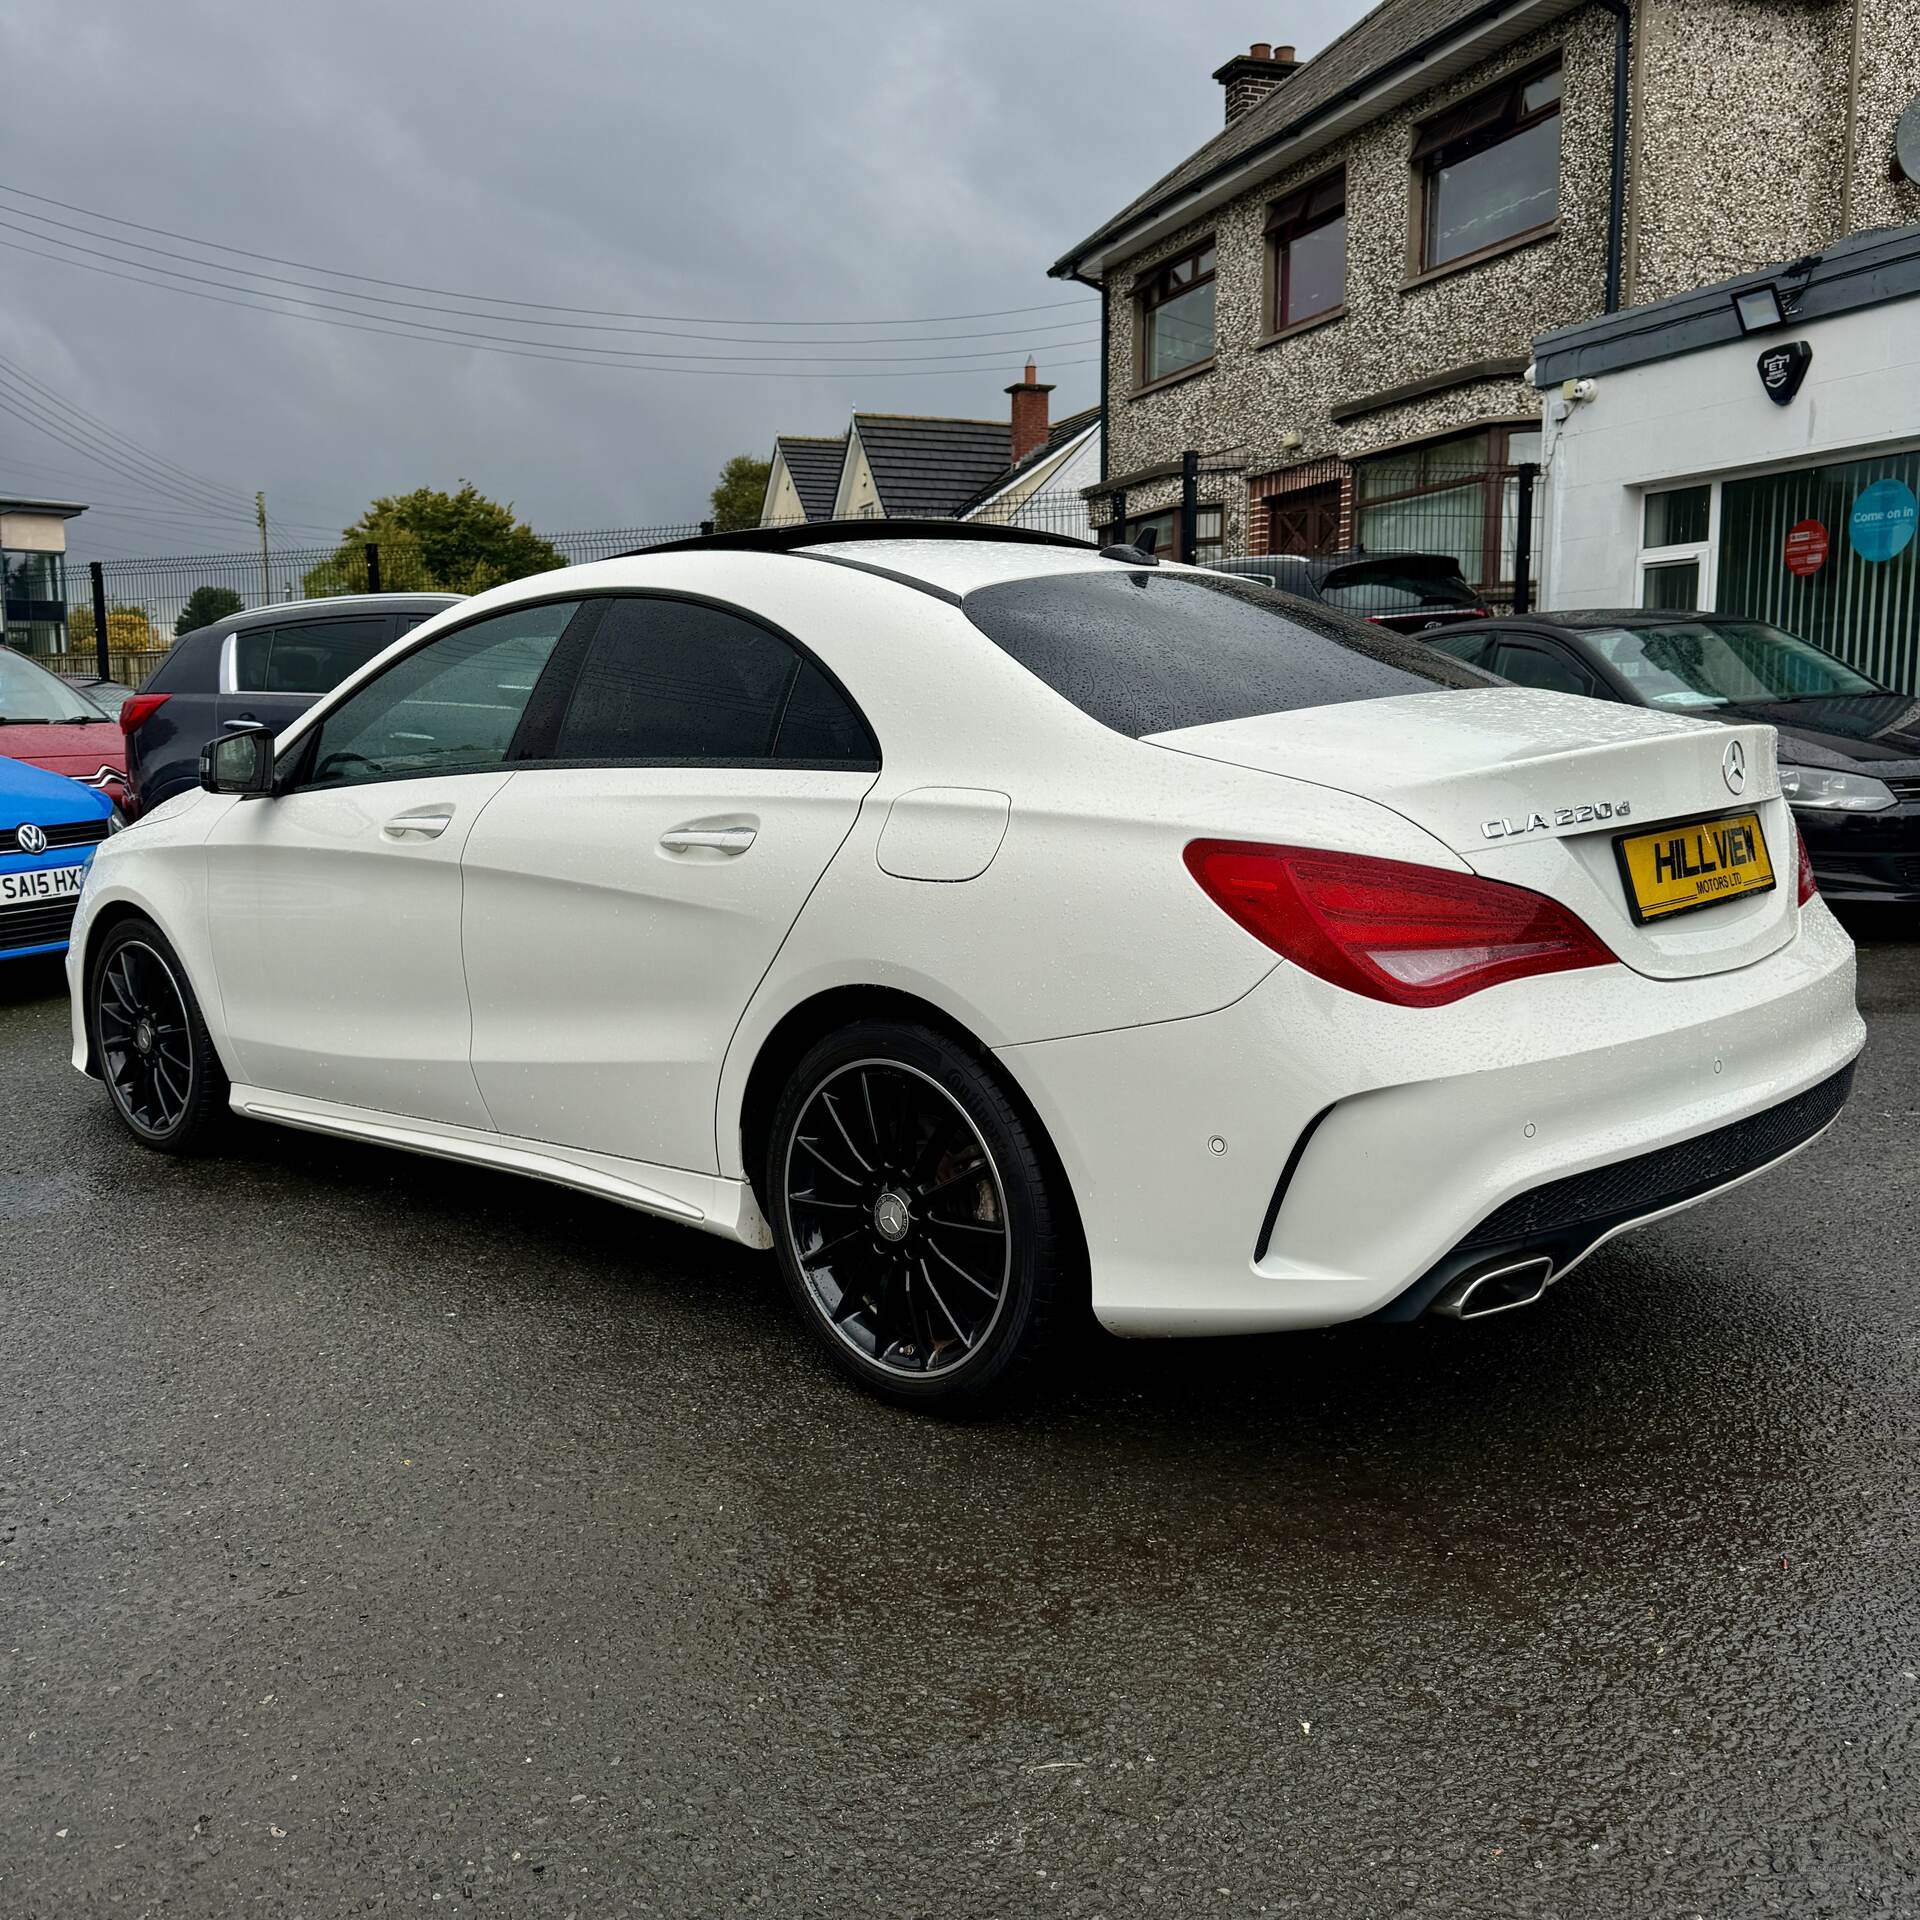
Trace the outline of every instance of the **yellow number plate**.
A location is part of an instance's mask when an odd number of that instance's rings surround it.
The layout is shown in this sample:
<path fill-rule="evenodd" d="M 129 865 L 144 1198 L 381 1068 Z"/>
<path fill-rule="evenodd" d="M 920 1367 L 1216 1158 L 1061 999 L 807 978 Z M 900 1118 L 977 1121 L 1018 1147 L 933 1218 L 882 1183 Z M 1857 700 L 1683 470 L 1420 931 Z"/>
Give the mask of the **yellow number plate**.
<path fill-rule="evenodd" d="M 1748 812 L 1668 826 L 1616 838 L 1615 845 L 1633 917 L 1639 925 L 1715 904 L 1735 896 L 1772 890 L 1777 881 L 1757 813 Z"/>

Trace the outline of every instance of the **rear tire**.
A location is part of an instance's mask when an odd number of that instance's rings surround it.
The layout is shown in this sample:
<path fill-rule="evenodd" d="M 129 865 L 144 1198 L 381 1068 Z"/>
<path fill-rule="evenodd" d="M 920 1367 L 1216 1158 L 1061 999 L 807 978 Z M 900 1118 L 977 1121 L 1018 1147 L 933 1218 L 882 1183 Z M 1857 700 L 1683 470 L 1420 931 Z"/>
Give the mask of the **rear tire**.
<path fill-rule="evenodd" d="M 89 957 L 85 1009 L 91 1048 L 117 1117 L 140 1144 L 160 1152 L 186 1156 L 210 1150 L 227 1118 L 230 1087 L 177 954 L 155 924 L 141 917 L 115 923 Z"/>
<path fill-rule="evenodd" d="M 773 1117 L 762 1185 L 781 1269 L 800 1313 L 838 1369 L 870 1390 L 904 1405 L 962 1409 L 999 1401 L 1034 1378 L 1053 1344 L 1079 1253 L 1073 1214 L 1049 1154 L 991 1066 L 952 1037 L 914 1023 L 870 1019 L 816 1042 L 795 1068 Z"/>

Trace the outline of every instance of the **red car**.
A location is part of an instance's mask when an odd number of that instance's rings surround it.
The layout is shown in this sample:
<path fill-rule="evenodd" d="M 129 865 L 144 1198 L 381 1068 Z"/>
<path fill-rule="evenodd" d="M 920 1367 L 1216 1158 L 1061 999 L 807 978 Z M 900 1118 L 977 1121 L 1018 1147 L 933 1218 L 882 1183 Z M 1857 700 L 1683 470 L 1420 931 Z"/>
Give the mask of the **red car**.
<path fill-rule="evenodd" d="M 81 692 L 12 648 L 0 647 L 0 755 L 30 763 L 106 792 L 118 807 L 125 799 L 124 738 L 116 719 Z"/>

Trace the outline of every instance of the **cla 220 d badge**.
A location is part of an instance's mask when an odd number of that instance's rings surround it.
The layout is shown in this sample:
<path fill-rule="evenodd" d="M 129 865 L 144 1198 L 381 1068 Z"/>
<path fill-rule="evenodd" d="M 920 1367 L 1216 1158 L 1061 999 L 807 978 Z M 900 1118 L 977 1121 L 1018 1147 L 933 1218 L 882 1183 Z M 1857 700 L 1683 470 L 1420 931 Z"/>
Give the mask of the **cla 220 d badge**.
<path fill-rule="evenodd" d="M 1491 841 L 1516 837 L 1529 833 L 1628 818 L 1631 813 L 1630 803 L 1624 801 L 1617 803 L 1597 803 L 1555 809 L 1550 813 L 1534 811 L 1519 819 L 1497 818 L 1483 822 L 1481 830 L 1484 837 Z"/>

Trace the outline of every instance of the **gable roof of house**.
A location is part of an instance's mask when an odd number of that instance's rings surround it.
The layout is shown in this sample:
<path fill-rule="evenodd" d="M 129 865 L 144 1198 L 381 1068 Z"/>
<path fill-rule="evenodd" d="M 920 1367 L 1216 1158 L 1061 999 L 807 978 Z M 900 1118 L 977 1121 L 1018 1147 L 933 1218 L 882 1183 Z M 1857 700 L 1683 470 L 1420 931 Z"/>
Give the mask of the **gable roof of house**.
<path fill-rule="evenodd" d="M 960 515 L 972 511 L 1017 482 L 1035 468 L 1043 464 L 1071 441 L 1099 421 L 1100 408 L 1096 405 L 1052 424 L 1045 440 L 1021 461 L 1001 470 L 956 509 Z"/>
<path fill-rule="evenodd" d="M 946 517 L 1008 470 L 1009 432 L 1008 422 L 862 413 L 852 417 L 883 511 L 889 517 Z"/>
<path fill-rule="evenodd" d="M 779 435 L 775 445 L 792 481 L 808 523 L 831 518 L 847 444 L 846 433 L 828 436 Z"/>
<path fill-rule="evenodd" d="M 1583 0 L 1545 0 L 1533 7 L 1520 0 L 1382 0 L 1380 4 L 1293 73 L 1267 97 L 1222 130 L 1069 251 L 1050 270 L 1055 277 L 1072 277 L 1085 257 L 1169 204 L 1204 188 L 1215 178 L 1256 161 L 1265 149 L 1284 147 L 1398 71 L 1420 68 L 1472 29 L 1495 24 L 1501 14 L 1512 16 L 1509 40 L 1580 4 Z M 1444 62 L 1436 61 L 1414 81 L 1415 92 L 1451 77 Z"/>

